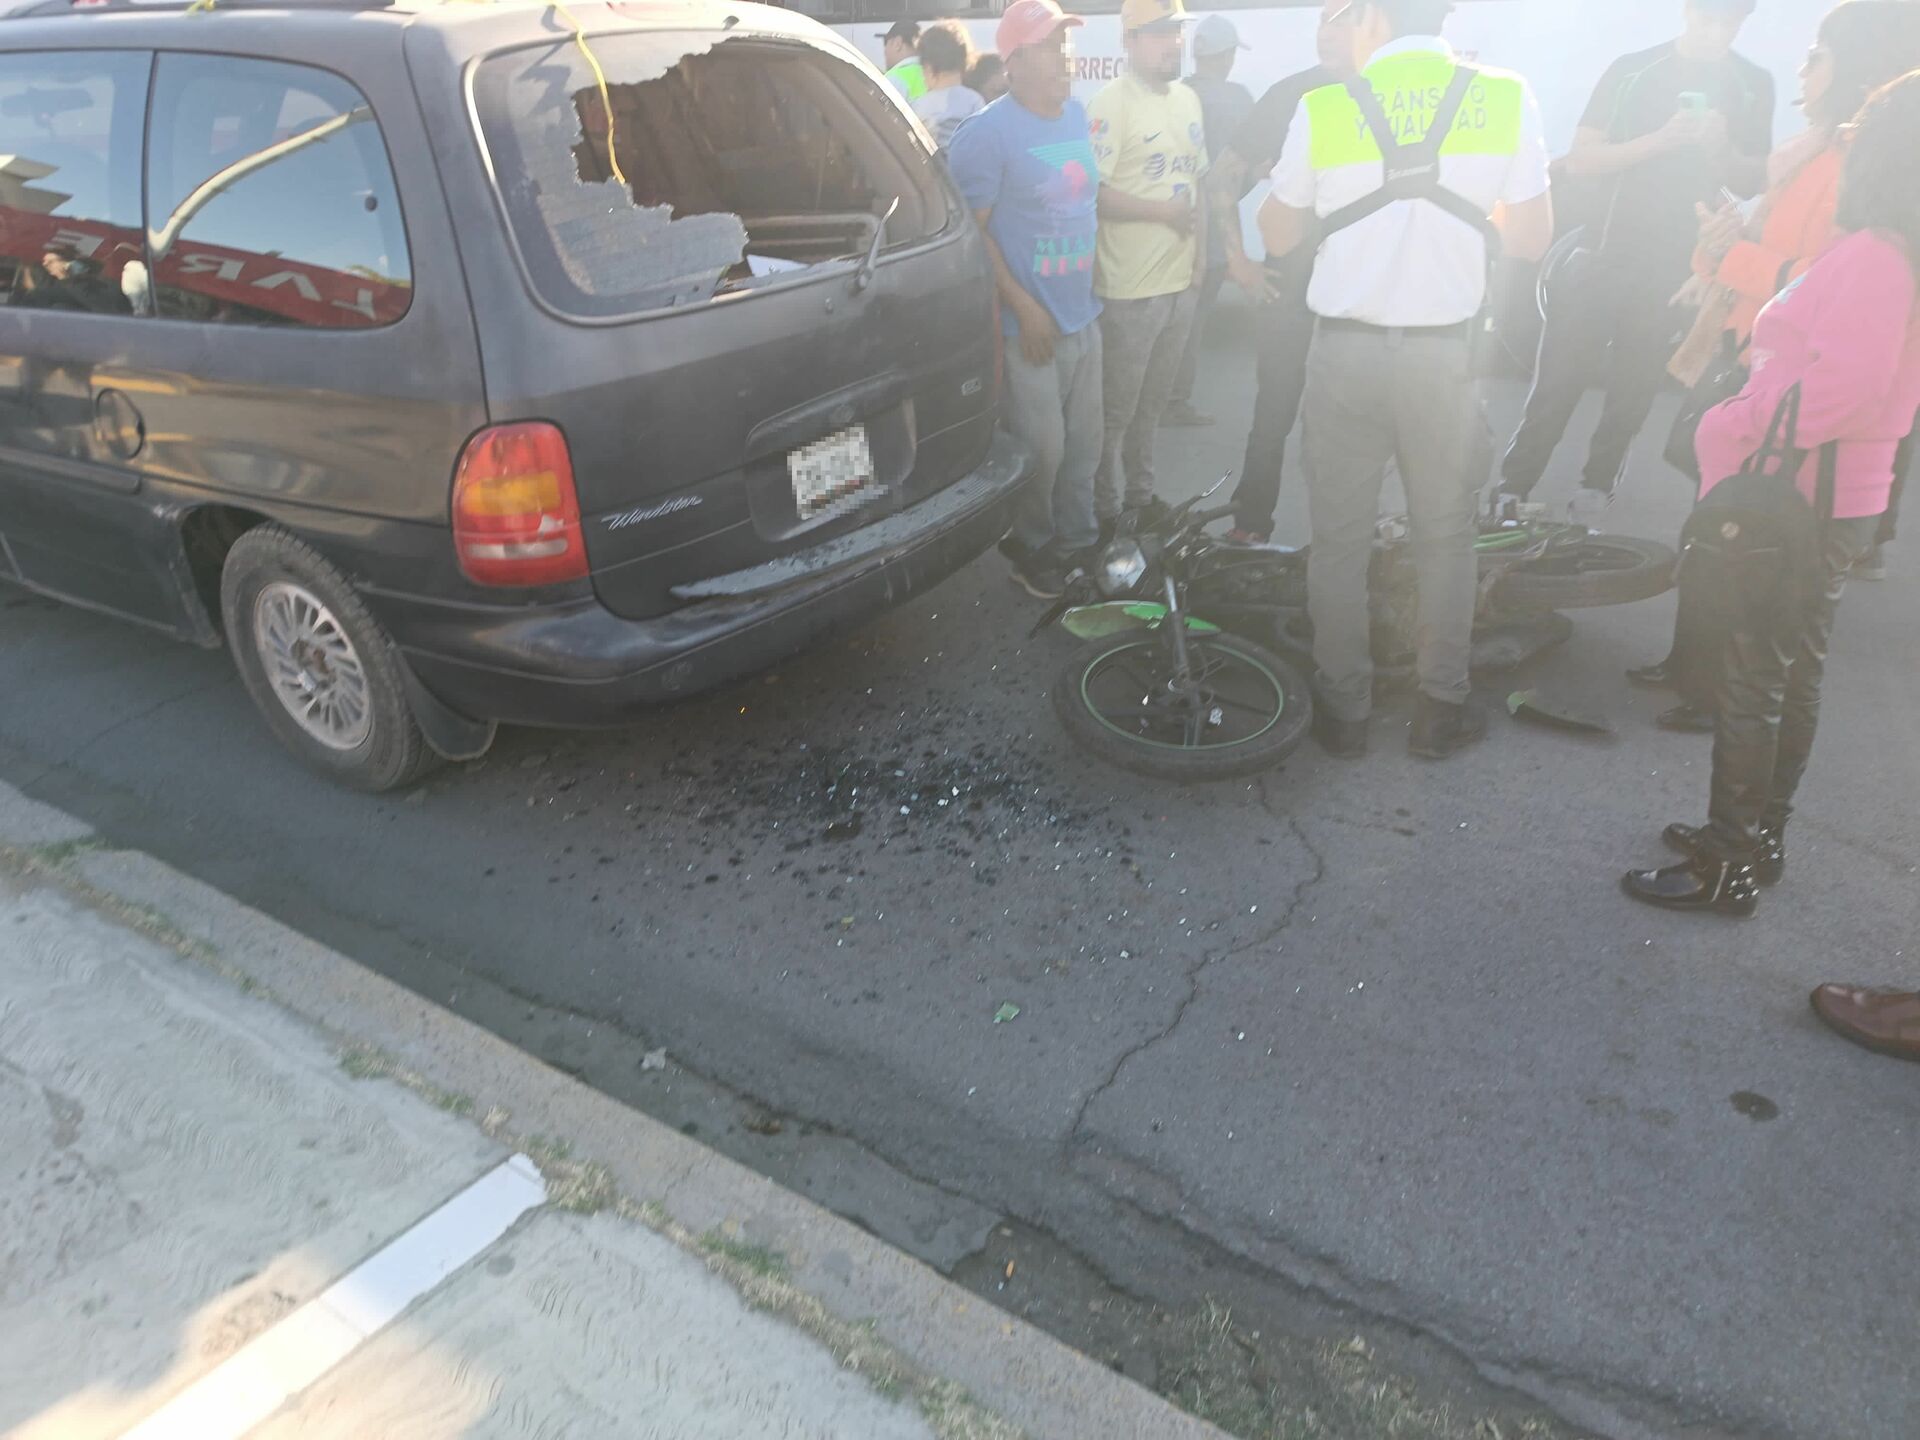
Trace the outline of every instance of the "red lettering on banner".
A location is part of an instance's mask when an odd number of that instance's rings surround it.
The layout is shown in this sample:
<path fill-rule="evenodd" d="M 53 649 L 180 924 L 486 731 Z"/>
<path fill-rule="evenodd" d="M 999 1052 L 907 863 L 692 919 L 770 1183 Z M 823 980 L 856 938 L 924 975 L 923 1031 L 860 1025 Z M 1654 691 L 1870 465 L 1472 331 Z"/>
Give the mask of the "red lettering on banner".
<path fill-rule="evenodd" d="M 362 323 L 388 323 L 406 311 L 410 287 L 383 279 L 220 246 L 184 244 L 159 262 L 157 285 L 175 284 L 216 301 L 228 302 L 310 326 L 338 327 Z M 116 283 L 125 264 L 142 257 L 139 231 L 0 206 L 0 257 L 30 264 L 38 263 L 48 246 L 59 244 L 95 261 L 103 278 Z"/>

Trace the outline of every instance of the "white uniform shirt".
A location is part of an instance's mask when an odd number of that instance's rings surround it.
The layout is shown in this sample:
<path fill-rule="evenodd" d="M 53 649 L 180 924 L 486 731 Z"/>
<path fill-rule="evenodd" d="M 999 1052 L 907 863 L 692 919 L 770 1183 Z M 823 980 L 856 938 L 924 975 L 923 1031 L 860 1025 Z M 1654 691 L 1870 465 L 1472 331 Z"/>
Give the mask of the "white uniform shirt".
<path fill-rule="evenodd" d="M 1486 303 L 1486 240 L 1465 222 L 1426 201 L 1397 201 L 1323 242 L 1309 290 L 1308 307 L 1319 316 L 1393 327 L 1445 326 L 1472 320 Z M 1522 80 L 1523 93 L 1520 149 L 1513 155 L 1442 154 L 1439 174 L 1443 186 L 1492 213 L 1497 204 L 1515 205 L 1536 199 L 1549 190 L 1549 158 L 1538 101 Z M 1272 193 L 1280 203 L 1324 217 L 1370 195 L 1385 183 L 1385 164 L 1379 159 L 1315 172 L 1311 163 L 1311 124 L 1304 100 L 1291 124 L 1281 157 L 1272 174 Z M 1378 50 L 1368 68 L 1399 53 L 1422 50 L 1456 58 L 1450 44 L 1437 37 L 1403 37 Z M 1383 97 L 1390 119 L 1395 112 L 1394 96 Z M 1483 74 L 1506 74 L 1476 65 Z"/>

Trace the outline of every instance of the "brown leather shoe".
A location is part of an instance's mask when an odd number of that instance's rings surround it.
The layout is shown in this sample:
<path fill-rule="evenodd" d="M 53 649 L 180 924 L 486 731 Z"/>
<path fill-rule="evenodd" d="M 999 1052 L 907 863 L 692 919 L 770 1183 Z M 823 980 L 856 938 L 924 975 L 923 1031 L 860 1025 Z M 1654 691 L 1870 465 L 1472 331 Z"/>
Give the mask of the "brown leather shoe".
<path fill-rule="evenodd" d="M 1920 993 L 1868 989 L 1825 983 L 1812 991 L 1811 1006 L 1819 1017 L 1841 1036 L 1872 1051 L 1920 1063 Z"/>

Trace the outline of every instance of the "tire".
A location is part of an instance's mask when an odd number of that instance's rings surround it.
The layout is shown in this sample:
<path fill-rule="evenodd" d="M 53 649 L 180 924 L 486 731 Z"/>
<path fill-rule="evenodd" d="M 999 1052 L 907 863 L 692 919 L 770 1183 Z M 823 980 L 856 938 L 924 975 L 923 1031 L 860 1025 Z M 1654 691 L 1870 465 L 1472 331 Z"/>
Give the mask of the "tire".
<path fill-rule="evenodd" d="M 249 530 L 234 543 L 225 560 L 221 580 L 221 607 L 229 648 L 250 696 L 281 744 L 311 768 L 344 786 L 377 794 L 411 784 L 439 764 L 415 720 L 406 697 L 399 656 L 389 636 L 367 610 L 344 576 L 315 550 L 279 526 L 268 525 Z M 293 709 L 306 696 L 315 697 L 303 721 Z M 276 635 L 288 648 L 276 656 Z"/>
<path fill-rule="evenodd" d="M 1134 673 L 1148 683 L 1169 670 L 1161 636 L 1154 632 L 1132 631 L 1091 641 L 1074 649 L 1059 669 L 1051 692 L 1056 711 L 1074 743 L 1104 761 L 1138 774 L 1183 783 L 1238 778 L 1262 772 L 1284 761 L 1305 740 L 1313 720 L 1309 687 L 1290 664 L 1254 643 L 1229 634 L 1192 635 L 1187 644 L 1200 661 L 1222 664 L 1255 689 L 1246 692 L 1247 704 L 1226 707 L 1246 712 L 1256 732 L 1234 742 L 1190 748 L 1126 731 L 1095 709 L 1086 685 L 1112 670 L 1114 659 L 1132 652 L 1136 662 Z M 1268 683 L 1274 688 L 1272 702 L 1262 693 Z M 1274 703 L 1275 713 L 1264 719 L 1266 704 Z"/>
<path fill-rule="evenodd" d="M 1533 560 L 1516 561 L 1505 569 L 1491 597 L 1498 608 L 1511 611 L 1565 610 L 1625 604 L 1656 597 L 1673 588 L 1677 556 L 1670 547 L 1658 542 L 1616 535 L 1598 534 Z"/>

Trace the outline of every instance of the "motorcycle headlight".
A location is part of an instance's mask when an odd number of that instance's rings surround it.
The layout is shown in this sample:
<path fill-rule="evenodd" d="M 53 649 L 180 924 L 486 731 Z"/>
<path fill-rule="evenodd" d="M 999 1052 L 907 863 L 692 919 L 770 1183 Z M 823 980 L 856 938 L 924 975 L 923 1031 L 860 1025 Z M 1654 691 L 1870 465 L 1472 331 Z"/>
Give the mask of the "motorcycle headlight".
<path fill-rule="evenodd" d="M 1137 541 L 1123 538 L 1109 545 L 1100 557 L 1096 574 L 1097 581 L 1103 594 L 1112 597 L 1121 596 L 1132 592 L 1146 573 L 1147 563 L 1145 556 Z"/>

